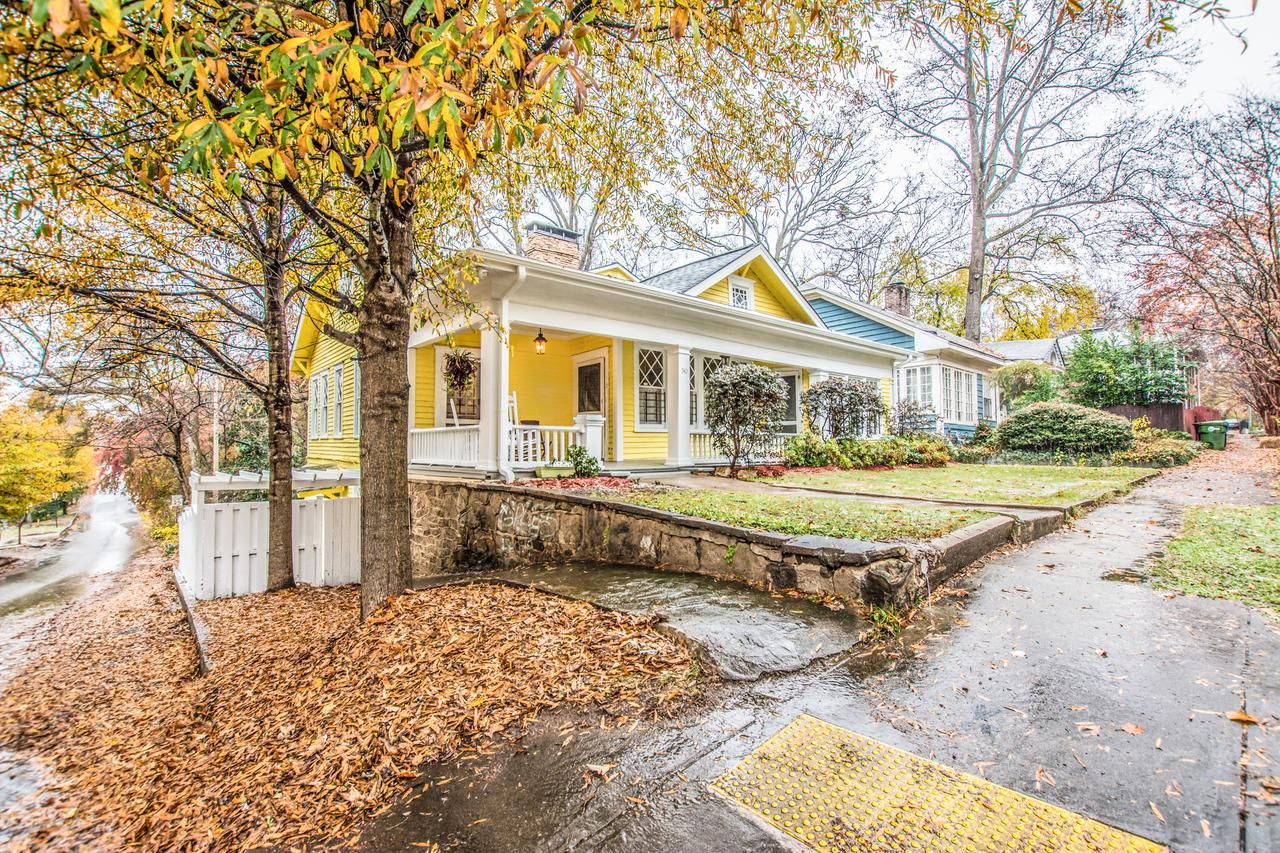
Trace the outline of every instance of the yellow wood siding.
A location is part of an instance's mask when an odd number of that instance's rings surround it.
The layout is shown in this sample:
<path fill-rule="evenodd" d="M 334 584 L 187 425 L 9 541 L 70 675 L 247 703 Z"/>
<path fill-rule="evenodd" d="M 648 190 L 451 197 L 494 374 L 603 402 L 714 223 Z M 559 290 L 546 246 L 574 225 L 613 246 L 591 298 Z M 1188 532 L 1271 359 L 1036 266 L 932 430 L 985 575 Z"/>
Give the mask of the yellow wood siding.
<path fill-rule="evenodd" d="M 353 433 L 354 427 L 355 395 L 354 391 L 355 351 L 350 347 L 322 334 L 318 340 L 306 374 L 307 390 L 310 395 L 312 377 L 324 372 L 330 376 L 329 437 L 310 438 L 312 425 L 307 424 L 307 449 L 306 462 L 309 466 L 324 467 L 356 467 L 359 462 L 359 443 Z M 342 364 L 342 425 L 332 423 L 337 398 L 332 367 Z M 307 411 L 310 417 L 311 408 L 309 400 Z"/>
<path fill-rule="evenodd" d="M 430 428 L 435 426 L 434 397 L 434 362 L 435 352 L 434 347 L 426 346 L 415 349 L 414 406 L 413 428 Z"/>
<path fill-rule="evenodd" d="M 517 333 L 509 337 L 509 386 L 516 396 L 519 418 L 523 421 L 535 421 L 544 426 L 567 426 L 573 423 L 576 413 L 574 357 L 600 349 L 604 358 L 604 402 L 606 422 L 606 456 L 613 454 L 613 431 L 612 424 L 614 401 L 612 358 L 613 338 L 601 336 L 585 335 L 569 339 L 557 337 L 548 339 L 545 354 L 537 355 L 533 335 Z M 435 364 L 437 350 L 446 351 L 449 346 L 438 344 L 417 349 L 415 384 L 415 428 L 426 428 L 446 426 L 436 421 L 435 402 L 436 385 Z M 479 348 L 479 334 L 471 332 L 454 336 L 453 345 L 462 348 Z"/>
<path fill-rule="evenodd" d="M 793 301 L 797 298 L 790 295 L 785 286 L 769 272 L 767 267 L 758 268 L 758 262 L 736 272 L 736 274 L 751 281 L 754 286 L 754 312 L 769 316 L 812 324 L 812 319 L 802 311 L 788 305 L 788 301 Z M 700 298 L 726 305 L 730 304 L 729 278 L 727 277 L 699 294 Z"/>
<path fill-rule="evenodd" d="M 892 410 L 892 377 L 884 377 L 880 380 L 882 389 L 882 396 L 886 410 Z"/>
<path fill-rule="evenodd" d="M 640 432 L 636 430 L 636 381 L 635 342 L 624 340 L 622 349 L 623 353 L 623 392 L 622 396 L 623 416 L 623 460 L 665 460 L 667 453 L 667 434 L 665 430 Z"/>

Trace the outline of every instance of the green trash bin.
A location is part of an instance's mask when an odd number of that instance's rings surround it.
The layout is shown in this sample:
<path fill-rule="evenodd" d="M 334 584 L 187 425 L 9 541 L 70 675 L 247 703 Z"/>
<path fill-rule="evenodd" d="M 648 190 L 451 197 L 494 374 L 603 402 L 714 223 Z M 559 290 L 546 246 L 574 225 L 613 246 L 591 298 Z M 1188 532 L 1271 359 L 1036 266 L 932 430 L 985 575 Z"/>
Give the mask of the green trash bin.
<path fill-rule="evenodd" d="M 1228 426 L 1224 420 L 1200 422 L 1196 424 L 1197 433 L 1200 441 L 1207 444 L 1212 448 L 1218 450 L 1226 450 Z"/>

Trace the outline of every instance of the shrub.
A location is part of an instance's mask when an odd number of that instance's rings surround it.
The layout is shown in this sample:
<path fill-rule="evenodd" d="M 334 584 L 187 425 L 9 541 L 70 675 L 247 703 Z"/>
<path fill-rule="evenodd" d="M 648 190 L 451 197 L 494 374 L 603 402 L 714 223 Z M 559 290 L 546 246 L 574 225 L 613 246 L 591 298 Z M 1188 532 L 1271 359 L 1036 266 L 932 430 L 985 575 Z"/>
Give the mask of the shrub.
<path fill-rule="evenodd" d="M 1113 464 L 1140 467 L 1167 468 L 1188 463 L 1200 453 L 1200 445 L 1194 442 L 1172 438 L 1156 438 L 1139 442 L 1131 449 L 1113 454 L 1111 460 Z"/>
<path fill-rule="evenodd" d="M 847 459 L 850 467 L 859 469 L 878 468 L 891 468 L 906 464 L 910 451 L 906 441 L 898 438 L 886 438 L 884 439 L 846 439 L 839 442 L 840 450 Z"/>
<path fill-rule="evenodd" d="M 931 433 L 937 418 L 931 409 L 915 401 L 907 400 L 901 400 L 891 409 L 890 424 L 890 433 L 895 436 L 904 437 Z"/>
<path fill-rule="evenodd" d="M 950 450 L 947 443 L 941 436 L 931 435 L 896 440 L 905 442 L 907 449 L 907 455 L 906 464 L 930 467 L 938 467 L 945 466 L 950 459 Z"/>
<path fill-rule="evenodd" d="M 1047 364 L 1031 361 L 1021 361 L 1003 366 L 992 373 L 992 379 L 1000 389 L 1004 399 L 1010 401 L 1010 409 L 1016 411 L 1036 402 L 1043 402 L 1057 400 L 1061 397 L 1061 379 L 1059 373 Z"/>
<path fill-rule="evenodd" d="M 599 460 L 593 456 L 581 445 L 573 444 L 566 450 L 566 462 L 574 467 L 574 478 L 592 478 L 599 475 L 601 469 Z"/>
<path fill-rule="evenodd" d="M 830 466 L 849 467 L 849 463 L 841 451 L 838 443 L 833 440 L 825 440 L 809 430 L 788 439 L 783 451 L 783 460 L 788 467 L 825 467 Z"/>
<path fill-rule="evenodd" d="M 812 385 L 802 396 L 803 413 L 810 426 L 823 438 L 845 438 L 877 432 L 885 412 L 881 388 L 873 379 L 831 378 Z"/>
<path fill-rule="evenodd" d="M 997 452 L 997 448 L 991 445 L 979 445 L 972 442 L 962 445 L 952 445 L 949 449 L 951 459 L 956 462 L 968 464 L 985 464 L 992 461 Z"/>
<path fill-rule="evenodd" d="M 995 429 L 989 424 L 984 422 L 979 424 L 976 428 L 974 433 L 966 444 L 975 447 L 989 447 L 994 445 L 995 437 Z"/>
<path fill-rule="evenodd" d="M 1184 433 L 1153 428 L 1147 418 L 1136 418 L 1131 425 L 1134 441 L 1131 449 L 1114 453 L 1111 458 L 1112 464 L 1163 468 L 1186 464 L 1197 456 L 1201 446 Z"/>
<path fill-rule="evenodd" d="M 1127 450 L 1133 445 L 1133 433 L 1131 425 L 1125 418 L 1098 410 L 1067 403 L 1043 402 L 1034 404 L 1011 416 L 1001 423 L 996 432 L 996 441 L 1002 449 L 1016 450 L 1062 452 L 1068 454 L 1112 453 Z"/>
<path fill-rule="evenodd" d="M 782 379 L 772 370 L 752 364 L 729 364 L 715 371 L 705 382 L 705 419 L 716 448 L 730 458 L 730 471 L 735 474 L 742 463 L 765 452 L 787 413 L 787 389 Z"/>

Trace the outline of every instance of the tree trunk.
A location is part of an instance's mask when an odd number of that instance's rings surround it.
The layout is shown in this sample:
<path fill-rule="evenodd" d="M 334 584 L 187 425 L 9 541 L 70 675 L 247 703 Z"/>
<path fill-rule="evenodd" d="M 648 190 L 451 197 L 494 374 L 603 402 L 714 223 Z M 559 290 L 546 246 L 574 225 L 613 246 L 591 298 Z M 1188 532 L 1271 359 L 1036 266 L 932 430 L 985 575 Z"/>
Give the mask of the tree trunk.
<path fill-rule="evenodd" d="M 294 584 L 292 529 L 292 461 L 293 451 L 292 398 L 289 368 L 289 340 L 285 307 L 286 288 L 283 259 L 283 233 L 281 192 L 274 188 L 269 191 L 265 221 L 266 255 L 263 260 L 264 284 L 264 322 L 268 361 L 268 378 L 264 402 L 269 436 L 268 535 L 267 590 L 278 590 Z"/>
<path fill-rule="evenodd" d="M 367 618 L 391 597 L 399 594 L 411 585 L 410 548 L 410 523 L 407 460 L 409 382 L 407 362 L 410 298 L 416 273 L 413 240 L 414 194 L 411 188 L 399 198 L 389 189 L 370 199 L 373 208 L 371 250 L 365 277 L 365 293 L 359 309 L 358 353 L 361 363 L 362 429 L 360 447 L 362 493 L 361 508 L 361 618 Z"/>
<path fill-rule="evenodd" d="M 981 203 L 982 192 L 980 186 L 974 181 L 971 197 L 971 229 L 964 318 L 964 334 L 967 339 L 977 342 L 981 337 L 981 317 L 983 286 L 985 271 L 986 215 Z"/>

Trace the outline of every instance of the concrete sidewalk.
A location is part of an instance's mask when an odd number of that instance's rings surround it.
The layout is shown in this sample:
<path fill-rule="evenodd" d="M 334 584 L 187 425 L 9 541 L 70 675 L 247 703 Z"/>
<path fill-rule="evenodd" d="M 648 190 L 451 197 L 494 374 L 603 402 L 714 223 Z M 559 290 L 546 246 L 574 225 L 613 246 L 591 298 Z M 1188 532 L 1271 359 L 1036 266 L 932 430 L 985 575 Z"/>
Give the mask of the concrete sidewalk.
<path fill-rule="evenodd" d="M 1196 469 L 1167 474 L 1027 548 L 996 556 L 970 575 L 959 613 L 938 607 L 913 628 L 906 656 L 846 657 L 751 684 L 720 684 L 679 722 L 643 723 L 621 730 L 603 730 L 594 716 L 558 716 L 539 721 L 519 743 L 429 771 L 427 785 L 368 828 L 362 842 L 369 849 L 399 849 L 431 840 L 459 850 L 781 850 L 797 846 L 710 792 L 706 785 L 802 712 L 1183 850 L 1280 850 L 1274 809 L 1257 796 L 1259 777 L 1280 775 L 1267 727 L 1243 726 L 1224 715 L 1241 708 L 1273 725 L 1280 691 L 1280 639 L 1261 614 L 1234 603 L 1168 595 L 1143 584 L 1106 579 L 1138 575 L 1180 526 L 1182 509 L 1191 503 L 1259 503 L 1273 500 L 1262 473 Z"/>

